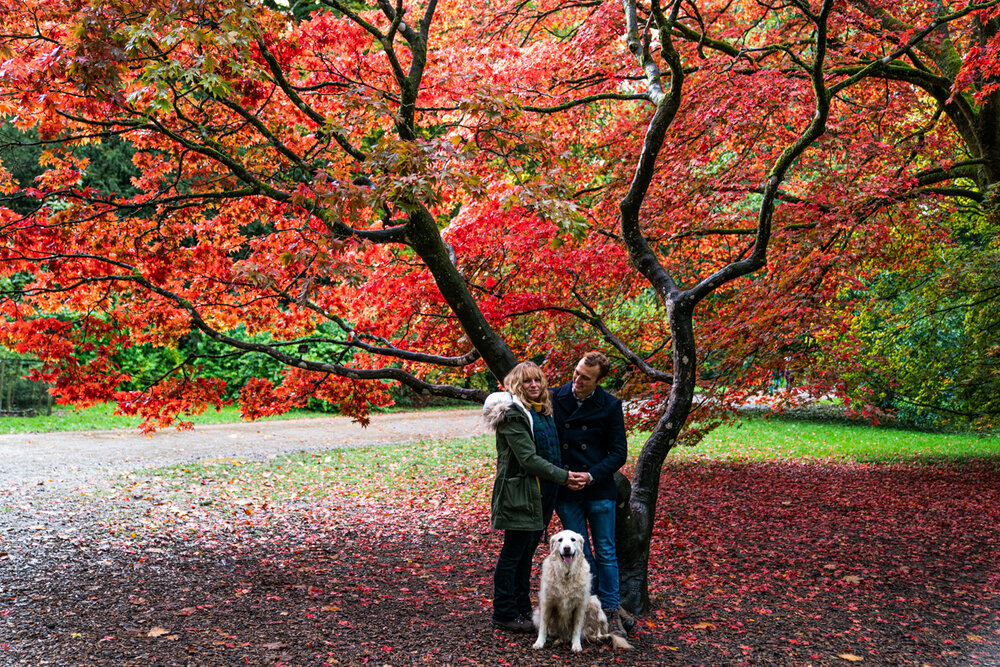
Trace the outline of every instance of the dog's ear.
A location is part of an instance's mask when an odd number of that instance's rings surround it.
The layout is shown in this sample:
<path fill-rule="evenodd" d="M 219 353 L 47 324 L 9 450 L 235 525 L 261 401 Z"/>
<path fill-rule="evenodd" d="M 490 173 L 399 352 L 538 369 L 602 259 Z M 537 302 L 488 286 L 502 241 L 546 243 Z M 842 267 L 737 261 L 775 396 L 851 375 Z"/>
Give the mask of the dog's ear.
<path fill-rule="evenodd" d="M 551 535 L 549 542 L 550 551 L 555 551 L 558 549 L 557 542 L 558 533 Z"/>

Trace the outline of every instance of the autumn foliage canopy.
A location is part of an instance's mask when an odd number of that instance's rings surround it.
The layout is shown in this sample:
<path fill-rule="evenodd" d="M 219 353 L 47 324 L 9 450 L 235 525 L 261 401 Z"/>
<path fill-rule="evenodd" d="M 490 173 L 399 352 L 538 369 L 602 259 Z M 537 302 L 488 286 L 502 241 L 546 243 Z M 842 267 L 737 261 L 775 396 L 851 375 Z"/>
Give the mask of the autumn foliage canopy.
<path fill-rule="evenodd" d="M 279 412 L 314 395 L 360 418 L 390 398 L 385 380 L 403 381 L 414 388 L 477 397 L 470 376 L 523 357 L 543 357 L 555 377 L 566 371 L 578 351 L 610 340 L 653 368 L 672 370 L 668 309 L 630 259 L 618 208 L 641 163 L 645 131 L 668 70 L 653 83 L 628 51 L 626 17 L 617 2 L 388 5 L 325 1 L 306 8 L 250 1 L 27 1 L 3 15 L 0 117 L 41 148 L 39 174 L 27 183 L 0 172 L 8 206 L 0 210 L 0 269 L 6 281 L 0 335 L 5 346 L 40 356 L 61 400 L 76 403 L 111 400 L 154 421 L 226 401 L 224 381 L 200 374 L 198 359 L 185 359 L 153 385 L 129 390 L 115 359 L 129 345 L 172 346 L 195 329 L 244 353 L 271 355 L 289 365 L 280 386 L 252 379 L 239 396 L 247 417 Z M 996 145 L 972 147 L 976 113 L 994 106 L 998 94 L 995 3 L 948 8 L 921 0 L 899 3 L 857 1 L 826 9 L 821 76 L 830 95 L 825 132 L 796 159 L 776 194 L 765 270 L 717 287 L 696 313 L 705 392 L 734 400 L 761 388 L 778 362 L 808 373 L 812 390 L 829 392 L 850 360 L 853 299 L 879 271 L 915 268 L 950 237 L 949 219 L 961 205 L 983 202 L 996 176 Z M 800 2 L 677 2 L 672 7 L 638 6 L 638 24 L 666 26 L 644 35 L 647 52 L 668 61 L 661 41 L 668 36 L 684 84 L 642 202 L 642 235 L 656 260 L 680 288 L 695 284 L 758 248 L 762 197 L 774 165 L 815 115 L 812 73 L 819 9 Z M 127 141 L 135 171 L 127 193 L 92 187 L 80 146 Z M 661 393 L 663 378 L 634 365 L 624 392 Z M 340 351 L 320 359 L 312 352 L 319 343 Z"/>

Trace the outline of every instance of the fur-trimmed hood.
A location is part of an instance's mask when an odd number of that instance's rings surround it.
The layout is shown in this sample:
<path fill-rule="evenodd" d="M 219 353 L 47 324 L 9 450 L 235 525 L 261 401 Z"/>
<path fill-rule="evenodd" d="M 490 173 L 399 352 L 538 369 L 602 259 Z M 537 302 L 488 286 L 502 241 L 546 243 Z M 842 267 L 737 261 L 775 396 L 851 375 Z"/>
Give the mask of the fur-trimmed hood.
<path fill-rule="evenodd" d="M 527 419 L 533 437 L 533 421 L 528 410 L 519 399 L 508 392 L 496 392 L 489 395 L 484 403 L 483 412 L 483 418 L 487 428 L 490 432 L 495 432 L 499 424 L 502 420 L 507 412 L 514 406 L 520 410 Z"/>

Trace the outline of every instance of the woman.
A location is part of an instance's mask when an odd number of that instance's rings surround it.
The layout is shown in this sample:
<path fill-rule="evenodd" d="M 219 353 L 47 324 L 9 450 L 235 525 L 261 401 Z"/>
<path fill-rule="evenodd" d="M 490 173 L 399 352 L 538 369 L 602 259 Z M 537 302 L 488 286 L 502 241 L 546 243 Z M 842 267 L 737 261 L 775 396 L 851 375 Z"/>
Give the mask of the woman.
<path fill-rule="evenodd" d="M 491 518 L 493 529 L 504 529 L 504 542 L 495 566 L 493 626 L 520 633 L 536 630 L 531 620 L 530 579 L 534 552 L 553 512 L 558 486 L 572 480 L 574 485 L 583 483 L 576 473 L 569 473 L 561 467 L 559 442 L 545 377 L 540 368 L 532 362 L 522 362 L 503 379 L 507 391 L 491 394 L 486 401 L 483 414 L 488 428 L 496 433 L 497 471 L 492 493 Z"/>

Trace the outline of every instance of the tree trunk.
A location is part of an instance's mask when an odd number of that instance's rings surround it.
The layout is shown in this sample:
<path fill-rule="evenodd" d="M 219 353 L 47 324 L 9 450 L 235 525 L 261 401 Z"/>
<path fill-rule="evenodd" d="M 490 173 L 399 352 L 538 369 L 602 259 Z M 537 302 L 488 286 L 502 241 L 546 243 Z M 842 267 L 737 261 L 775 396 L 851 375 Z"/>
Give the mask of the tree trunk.
<path fill-rule="evenodd" d="M 656 513 L 662 469 L 667 455 L 677 441 L 690 413 L 696 382 L 697 359 L 693 326 L 693 305 L 682 298 L 668 301 L 670 316 L 674 377 L 669 400 L 665 411 L 644 445 L 636 463 L 632 485 L 622 475 L 618 479 L 618 510 L 616 514 L 616 546 L 619 563 L 619 575 L 622 607 L 632 615 L 646 614 L 650 606 L 648 579 L 650 548 Z"/>
<path fill-rule="evenodd" d="M 644 543 L 640 536 L 631 507 L 632 488 L 629 479 L 620 473 L 615 473 L 617 490 L 616 519 L 616 530 L 615 537 L 618 560 L 621 607 L 633 615 L 644 613 L 649 607 L 648 577 L 649 541 Z"/>
<path fill-rule="evenodd" d="M 410 245 L 428 267 L 440 292 L 471 342 L 497 380 L 501 380 L 519 362 L 504 340 L 486 319 L 461 274 L 449 255 L 434 218 L 422 205 L 410 217 L 407 234 Z"/>

